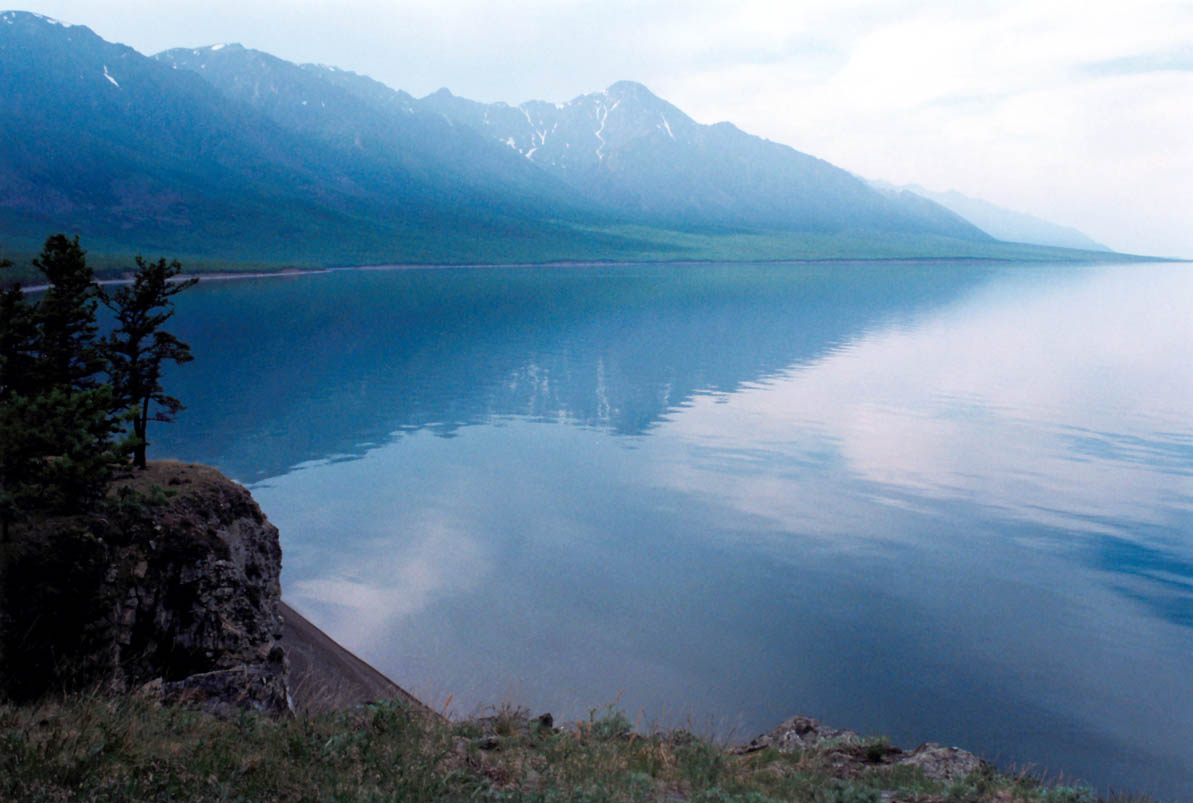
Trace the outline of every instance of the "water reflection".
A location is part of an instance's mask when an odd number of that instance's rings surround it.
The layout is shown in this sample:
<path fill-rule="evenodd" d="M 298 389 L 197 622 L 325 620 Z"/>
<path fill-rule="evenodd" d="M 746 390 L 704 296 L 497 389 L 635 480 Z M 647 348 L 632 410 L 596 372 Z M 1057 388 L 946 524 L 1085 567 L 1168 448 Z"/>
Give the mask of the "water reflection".
<path fill-rule="evenodd" d="M 675 425 L 677 434 L 705 448 L 731 443 L 731 452 L 780 453 L 809 442 L 819 451 L 828 443 L 850 473 L 880 486 L 904 488 L 919 497 L 967 499 L 1031 521 L 1087 529 L 1096 517 L 1113 519 L 1119 531 L 1145 523 L 1178 525 L 1172 516 L 1187 513 L 1193 460 L 1187 411 L 1193 403 L 1193 373 L 1180 367 L 1193 363 L 1193 324 L 1185 307 L 1155 304 L 1156 299 L 1188 297 L 1190 281 L 1185 269 L 1152 269 L 1143 285 L 1132 271 L 1113 272 L 1052 287 L 1011 280 L 938 313 L 926 315 L 915 327 L 866 333 L 845 348 L 733 397 L 733 417 L 704 399 L 692 405 Z M 722 481 L 715 469 L 709 490 Z"/>
<path fill-rule="evenodd" d="M 228 471 L 245 478 L 273 476 L 302 463 L 335 455 L 357 456 L 396 433 L 427 429 L 443 435 L 505 415 L 565 421 L 632 435 L 645 432 L 698 393 L 727 393 L 837 348 L 868 328 L 904 319 L 987 280 L 997 269 L 987 265 L 843 264 L 830 266 L 656 266 L 539 270 L 460 270 L 341 273 L 299 279 L 203 285 L 180 299 L 179 334 L 194 346 L 198 359 L 169 378 L 189 407 L 186 433 L 163 429 L 156 436 L 165 451 L 202 449 Z"/>
<path fill-rule="evenodd" d="M 1050 287 L 1011 281 L 939 313 L 926 315 L 914 329 L 866 334 L 845 349 L 734 397 L 735 416 L 726 416 L 715 404 L 697 403 L 673 424 L 676 436 L 692 444 L 672 465 L 671 485 L 725 500 L 751 516 L 770 518 L 781 533 L 817 520 L 817 530 L 871 536 L 854 518 L 801 492 L 808 480 L 801 472 L 785 476 L 763 467 L 766 477 L 727 462 L 749 452 L 755 465 L 805 465 L 807 444 L 824 456 L 813 470 L 822 476 L 835 457 L 853 485 L 852 493 L 835 495 L 853 504 L 859 496 L 923 511 L 940 502 L 983 507 L 979 516 L 1060 530 L 1056 544 L 1107 571 L 1133 575 L 1129 594 L 1172 621 L 1188 626 L 1193 608 L 1193 481 L 1193 453 L 1185 411 L 1193 407 L 1193 374 L 1179 366 L 1193 364 L 1193 325 L 1185 308 L 1162 301 L 1188 296 L 1191 280 L 1183 268 L 1149 271 L 1146 284 L 1132 271 L 1117 271 Z"/>
<path fill-rule="evenodd" d="M 931 739 L 960 743 L 1003 761 L 1033 762 L 1099 783 L 1174 795 L 1193 786 L 1193 700 L 1187 674 L 1193 654 L 1193 426 L 1193 326 L 1187 314 L 1193 279 L 1183 265 L 1080 269 L 986 265 L 841 265 L 418 272 L 355 274 L 197 290 L 178 318 L 199 359 L 178 373 L 179 395 L 193 405 L 164 448 L 256 481 L 253 491 L 283 532 L 285 595 L 331 633 L 434 703 L 452 694 L 466 706 L 507 698 L 571 717 L 618 696 L 629 711 L 662 721 L 709 720 L 749 735 L 798 710 L 910 743 Z"/>

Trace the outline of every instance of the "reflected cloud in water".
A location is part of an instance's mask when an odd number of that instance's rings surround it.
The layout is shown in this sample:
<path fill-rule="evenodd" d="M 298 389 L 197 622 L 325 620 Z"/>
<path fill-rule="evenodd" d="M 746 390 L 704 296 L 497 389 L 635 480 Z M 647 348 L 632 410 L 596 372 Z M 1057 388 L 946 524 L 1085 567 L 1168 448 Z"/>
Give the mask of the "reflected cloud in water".
<path fill-rule="evenodd" d="M 350 274 L 198 292 L 178 318 L 199 359 L 178 395 L 192 405 L 179 428 L 161 434 L 181 457 L 212 462 L 246 481 L 283 534 L 285 596 L 338 639 L 433 703 L 452 693 L 463 708 L 508 698 L 567 718 L 618 697 L 629 712 L 680 725 L 688 715 L 749 736 L 798 711 L 904 742 L 950 740 L 1006 761 L 1034 761 L 1105 784 L 1158 791 L 1193 788 L 1193 701 L 1187 675 L 1193 648 L 1193 371 L 1193 271 L 1173 264 L 1086 268 L 964 264 L 595 267 L 565 271 L 517 270 Z"/>
<path fill-rule="evenodd" d="M 675 485 L 738 499 L 750 514 L 775 516 L 781 527 L 817 515 L 822 503 L 795 492 L 804 475 L 772 476 L 762 482 L 748 471 L 723 472 L 709 453 L 738 461 L 748 453 L 762 466 L 775 459 L 820 473 L 837 469 L 873 485 L 871 493 L 894 501 L 912 498 L 962 500 L 1043 525 L 1128 534 L 1138 524 L 1174 525 L 1190 520 L 1193 467 L 1193 434 L 1187 412 L 1193 408 L 1193 372 L 1180 368 L 1193 364 L 1193 323 L 1181 299 L 1190 299 L 1189 273 L 1182 267 L 1150 271 L 1145 285 L 1130 271 L 1109 271 L 1091 280 L 1044 287 L 1009 283 L 923 319 L 914 327 L 867 333 L 840 350 L 757 387 L 738 391 L 727 406 L 699 396 L 667 425 L 668 433 L 691 443 L 699 457 L 677 456 Z"/>

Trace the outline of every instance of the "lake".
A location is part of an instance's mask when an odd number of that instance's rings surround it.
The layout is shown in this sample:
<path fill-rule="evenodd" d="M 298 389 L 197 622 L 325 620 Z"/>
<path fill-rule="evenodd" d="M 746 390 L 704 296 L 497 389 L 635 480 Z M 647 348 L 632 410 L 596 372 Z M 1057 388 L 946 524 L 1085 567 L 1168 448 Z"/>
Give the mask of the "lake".
<path fill-rule="evenodd" d="M 315 623 L 428 703 L 462 713 L 507 701 L 572 720 L 614 701 L 632 719 L 745 740 L 798 712 L 908 746 L 932 740 L 965 747 L 997 762 L 1109 787 L 1187 798 L 1193 785 L 1193 265 L 1040 265 L 907 262 L 374 270 L 203 284 L 181 296 L 172 330 L 192 345 L 196 361 L 171 372 L 168 388 L 189 406 L 175 425 L 152 425 L 150 455 L 211 463 L 247 485 L 282 533 L 284 597 Z"/>

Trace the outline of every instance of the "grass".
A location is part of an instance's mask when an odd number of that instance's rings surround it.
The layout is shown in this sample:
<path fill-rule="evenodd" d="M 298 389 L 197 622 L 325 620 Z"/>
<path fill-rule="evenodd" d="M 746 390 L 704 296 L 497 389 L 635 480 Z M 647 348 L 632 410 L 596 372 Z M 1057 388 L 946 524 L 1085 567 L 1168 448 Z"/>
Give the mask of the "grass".
<path fill-rule="evenodd" d="M 179 258 L 187 274 L 230 274 L 315 269 L 324 267 L 393 264 L 539 264 L 594 261 L 645 262 L 698 261 L 746 262 L 750 261 L 968 259 L 1067 262 L 1098 262 L 1148 259 L 1127 255 L 993 241 L 969 241 L 934 235 L 857 231 L 838 234 L 790 231 L 681 231 L 649 226 L 604 226 L 552 223 L 541 230 L 495 238 L 491 233 L 462 231 L 446 233 L 418 230 L 393 240 L 362 243 L 352 239 L 314 239 L 267 243 L 213 243 L 210 251 L 197 251 L 184 243 L 149 245 L 142 249 L 147 257 Z M 100 279 L 116 279 L 129 275 L 135 258 L 125 241 L 82 237 L 90 263 Z M 10 258 L 15 265 L 0 275 L 0 283 L 37 284 L 43 277 L 30 265 L 40 246 L 29 238 L 16 240 L 0 241 L 0 257 Z"/>
<path fill-rule="evenodd" d="M 261 261 L 217 259 L 172 254 L 145 254 L 150 258 L 165 256 L 171 259 L 179 257 L 187 274 L 238 274 L 275 273 L 287 270 L 307 270 L 323 267 L 317 263 L 298 260 Z M 135 255 L 116 252 L 104 252 L 88 248 L 87 260 L 99 280 L 117 280 L 129 277 L 135 270 Z M 7 252 L 7 256 L 14 264 L 0 273 L 0 287 L 10 284 L 35 285 L 44 283 L 45 277 L 32 264 L 32 260 L 38 256 L 38 252 L 29 251 Z M 80 242 L 87 249 L 86 243 Z"/>
<path fill-rule="evenodd" d="M 618 235 L 644 244 L 637 257 L 646 261 L 694 260 L 725 261 L 789 261 L 968 259 L 1056 262 L 1097 262 L 1133 260 L 1141 257 L 1106 252 L 1085 251 L 998 241 L 971 241 L 936 235 L 857 231 L 834 233 L 787 231 L 723 232 L 686 232 L 642 226 L 601 227 L 603 233 Z"/>
<path fill-rule="evenodd" d="M 21 706 L 0 704 L 0 800 L 243 800 L 694 801 L 853 803 L 888 801 L 962 803 L 970 801 L 1088 803 L 1097 799 L 1090 790 L 1067 787 L 1050 788 L 1027 776 L 1012 777 L 984 769 L 950 785 L 930 780 L 918 768 L 874 764 L 890 746 L 880 738 L 786 753 L 770 748 L 742 756 L 683 730 L 642 734 L 614 707 L 593 711 L 588 720 L 560 728 L 508 706 L 468 720 L 452 721 L 392 702 L 276 720 L 249 714 L 226 720 L 140 698 L 85 695 Z M 873 767 L 841 766 L 842 750 Z"/>

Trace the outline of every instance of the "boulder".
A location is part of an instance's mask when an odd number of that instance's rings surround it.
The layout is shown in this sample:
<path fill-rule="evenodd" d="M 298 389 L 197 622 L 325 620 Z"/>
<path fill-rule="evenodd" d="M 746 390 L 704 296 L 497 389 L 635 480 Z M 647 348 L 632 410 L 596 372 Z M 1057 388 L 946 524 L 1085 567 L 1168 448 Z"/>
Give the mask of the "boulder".
<path fill-rule="evenodd" d="M 246 664 L 235 668 L 195 674 L 178 681 L 160 683 L 158 696 L 164 702 L 197 707 L 223 717 L 235 716 L 245 710 L 272 715 L 282 715 L 291 711 L 284 669 L 281 665 L 259 664 Z"/>

